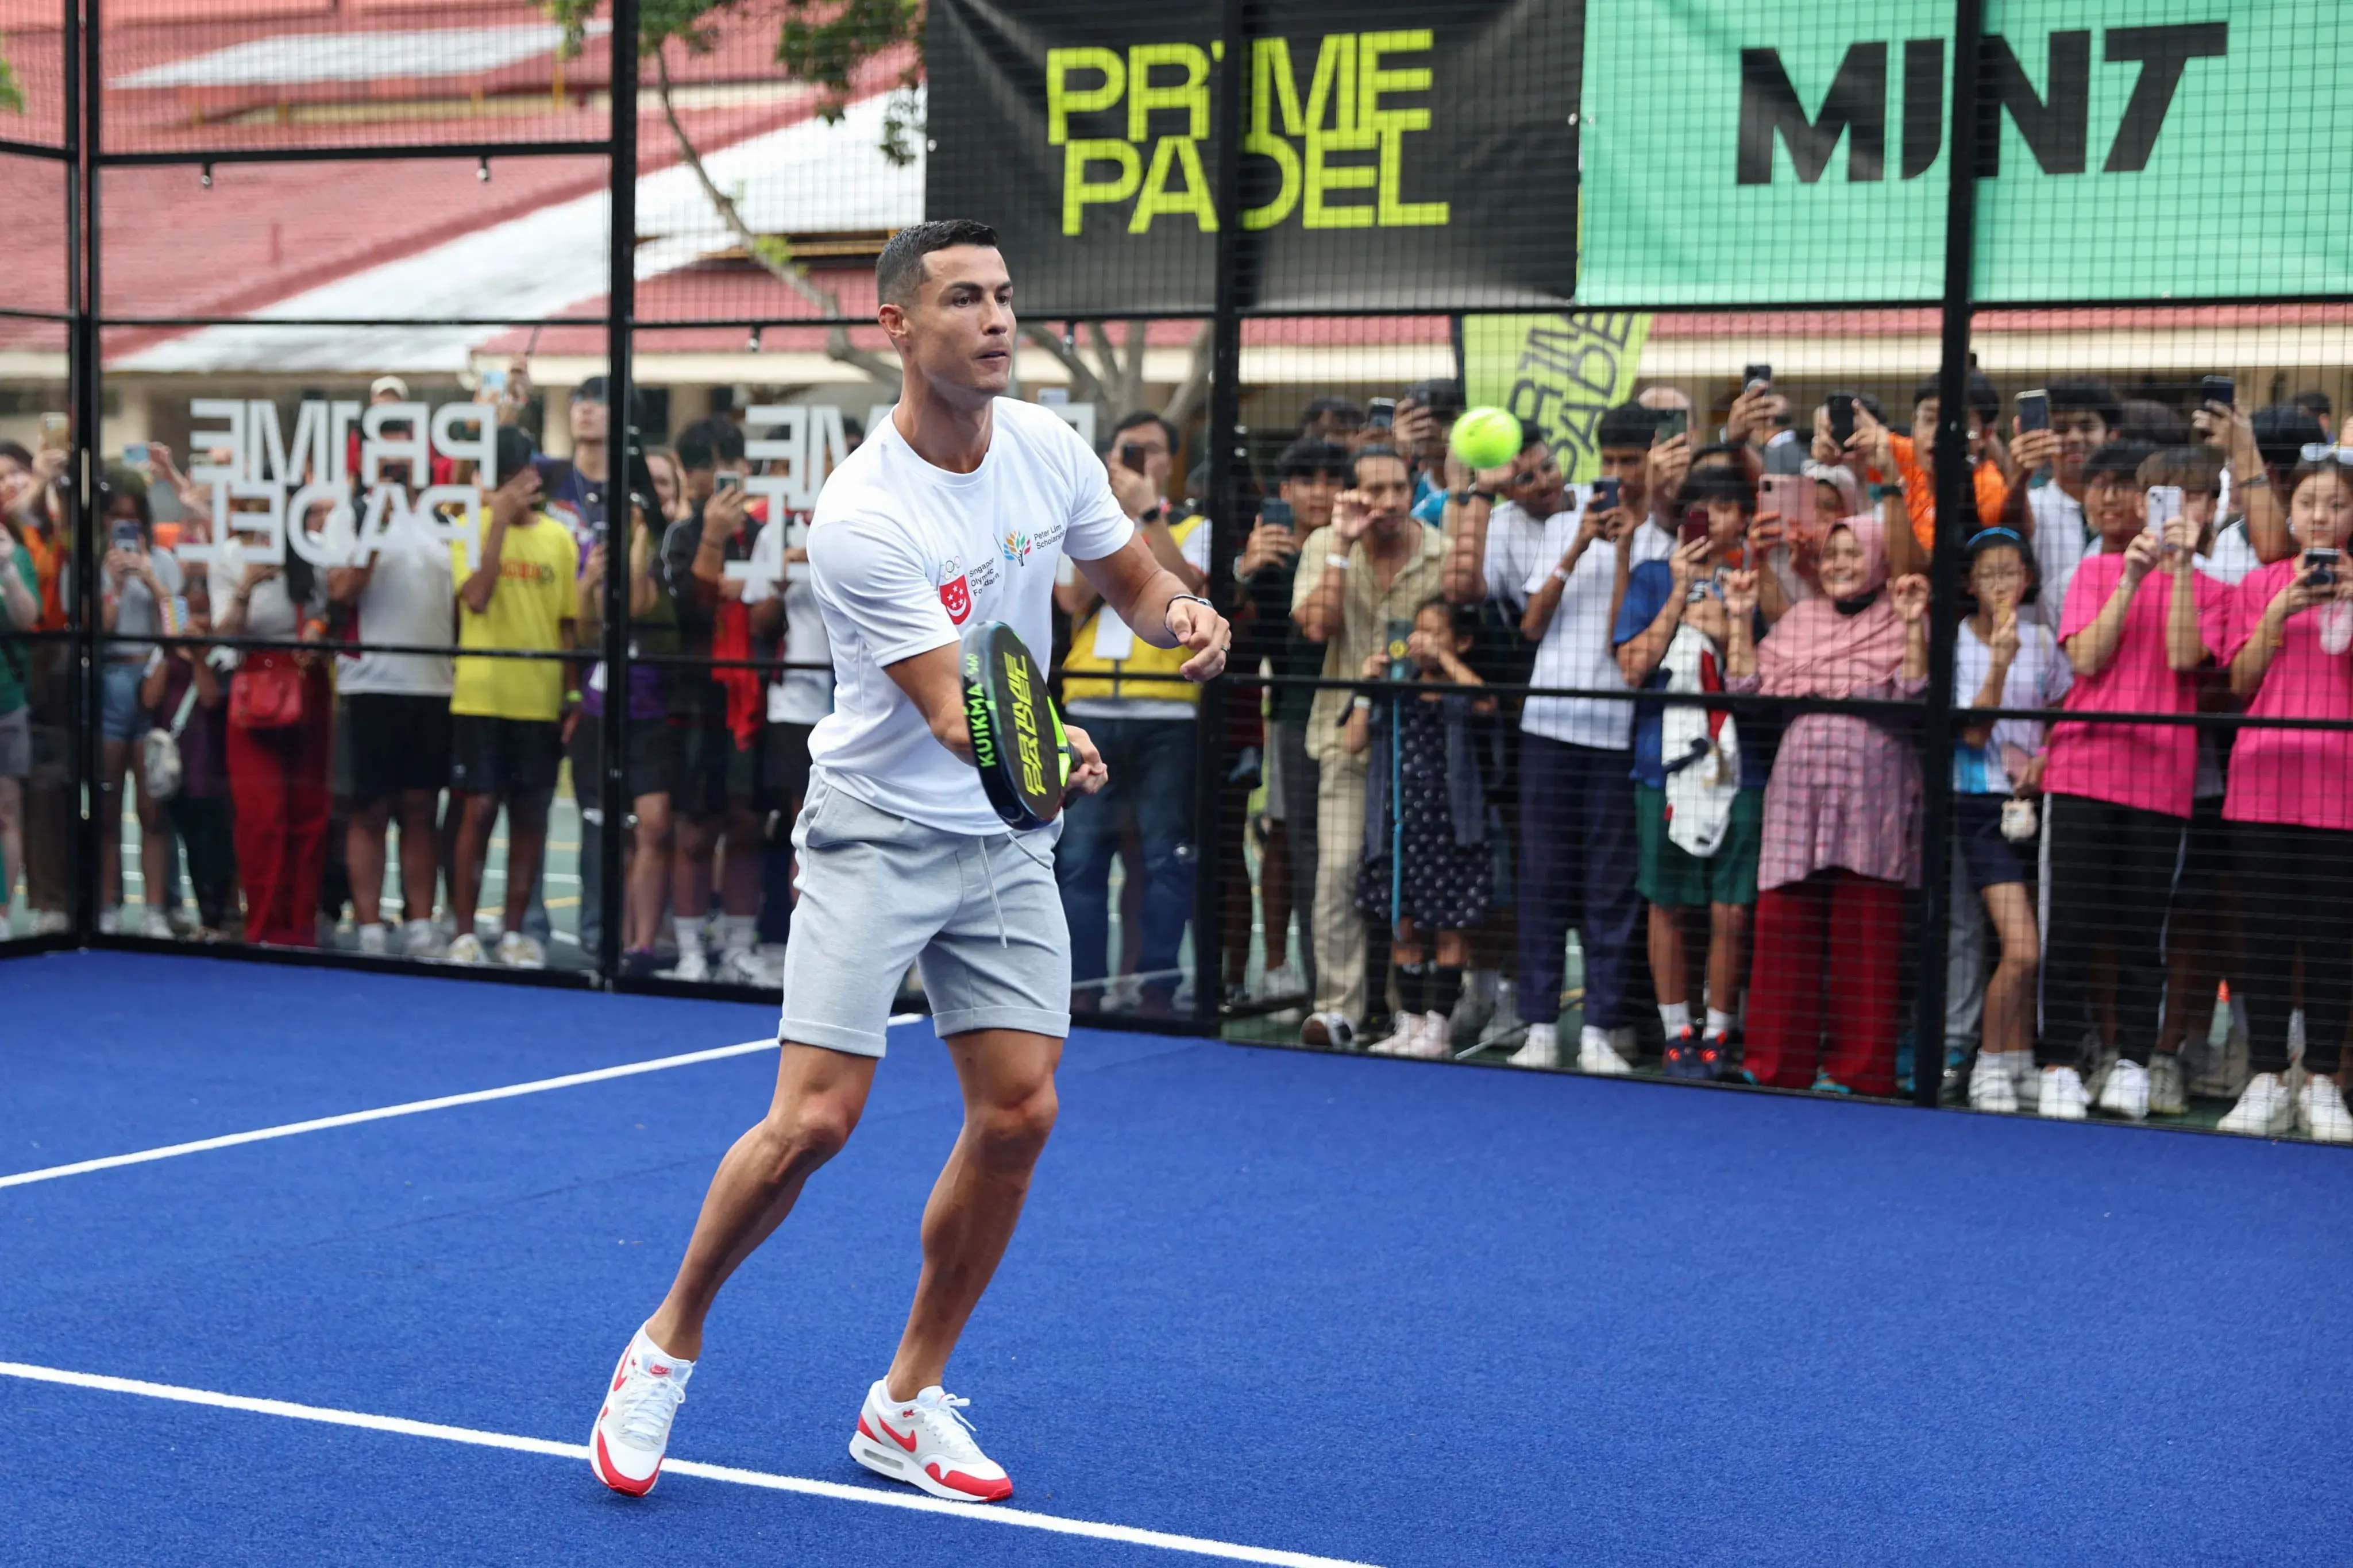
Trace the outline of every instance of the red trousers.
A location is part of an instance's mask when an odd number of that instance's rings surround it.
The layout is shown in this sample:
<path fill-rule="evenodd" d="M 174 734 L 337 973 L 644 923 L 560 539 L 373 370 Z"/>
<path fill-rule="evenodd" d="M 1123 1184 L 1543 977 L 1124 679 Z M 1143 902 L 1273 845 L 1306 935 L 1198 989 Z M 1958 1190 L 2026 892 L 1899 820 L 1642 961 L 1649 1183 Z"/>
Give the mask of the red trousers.
<path fill-rule="evenodd" d="M 246 906 L 246 941 L 266 944 L 314 947 L 321 887 L 327 860 L 327 834 L 331 803 L 332 694 L 326 672 L 320 668 L 305 675 L 303 721 L 290 727 L 257 731 L 228 724 L 227 758 L 235 815 L 234 839 Z"/>
<path fill-rule="evenodd" d="M 1744 1065 L 1760 1085 L 1810 1089 L 1820 1073 L 1856 1093 L 1891 1097 L 1895 1091 L 1904 890 L 1899 884 L 1831 869 L 1760 894 L 1756 918 Z"/>

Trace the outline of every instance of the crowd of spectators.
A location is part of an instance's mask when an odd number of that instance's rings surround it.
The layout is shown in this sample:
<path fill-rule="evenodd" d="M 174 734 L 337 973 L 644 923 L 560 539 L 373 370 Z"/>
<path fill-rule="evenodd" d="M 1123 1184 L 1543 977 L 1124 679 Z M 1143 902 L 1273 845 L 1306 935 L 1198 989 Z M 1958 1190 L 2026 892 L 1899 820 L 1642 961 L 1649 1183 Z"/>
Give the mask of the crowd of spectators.
<path fill-rule="evenodd" d="M 1508 463 L 1472 472 L 1450 449 L 1460 390 L 1429 382 L 1369 405 L 1317 398 L 1228 529 L 1177 464 L 1185 433 L 1149 411 L 1121 416 L 1103 445 L 1113 491 L 1169 569 L 1208 592 L 1214 539 L 1231 549 L 1239 679 L 1205 731 L 1202 697 L 1067 570 L 1058 582 L 1060 692 L 1111 763 L 1112 787 L 1071 804 L 1056 854 L 1073 942 L 1074 1009 L 1182 1010 L 1200 854 L 1248 906 L 1227 911 L 1222 1001 L 1297 1008 L 1306 1043 L 1429 1058 L 1502 1047 L 1518 1065 L 1721 1079 L 1870 1095 L 1898 1093 L 1912 1057 L 1978 1108 L 2068 1118 L 2181 1113 L 2194 1078 L 2235 1096 L 2225 1127 L 2353 1142 L 2336 1072 L 2353 1015 L 2353 974 L 2317 941 L 2319 900 L 2353 871 L 2353 807 L 2323 780 L 2353 756 L 2353 729 L 2155 721 L 2196 716 L 2353 721 L 2353 575 L 2337 569 L 2353 521 L 2353 450 L 2330 441 L 2326 405 L 2128 404 L 2097 379 L 2055 379 L 2010 405 L 1982 374 L 1968 385 L 1968 514 L 1949 529 L 1960 556 L 1948 846 L 1924 845 L 1919 705 L 1927 690 L 1937 387 L 1921 386 L 1905 418 L 1858 392 L 1796 410 L 1763 374 L 1716 413 L 1657 386 L 1593 421 L 1594 472 L 1572 484 L 1540 431 Z M 751 497 L 745 429 L 724 415 L 695 420 L 615 475 L 605 387 L 593 380 L 570 402 L 570 458 L 549 460 L 510 417 L 483 487 L 479 559 L 417 531 L 356 564 L 180 560 L 175 543 L 204 539 L 212 500 L 155 444 L 101 485 L 101 928 L 304 946 L 344 939 L 363 952 L 532 968 L 548 962 L 547 903 L 571 901 L 582 948 L 596 951 L 606 877 L 617 877 L 627 971 L 775 986 L 792 910 L 791 828 L 831 680 L 796 516 Z M 0 640 L 0 852 L 45 931 L 66 924 L 69 645 Z M 61 630 L 77 604 L 56 451 L 0 446 L 0 631 Z M 1917 900 L 1926 854 L 1947 856 L 1953 891 L 1944 1039 L 1909 1042 Z M 576 888 L 548 898 L 551 805 L 567 763 L 580 816 Z M 630 658 L 623 691 L 597 657 L 614 573 Z M 623 799 L 605 800 L 604 712 L 627 709 Z M 1219 746 L 1219 844 L 1197 819 L 1204 746 Z M 127 926 L 121 837 L 138 826 L 139 921 Z M 2235 1073 L 2200 1055 L 2217 1034 L 2244 1042 Z M 606 812 L 623 813 L 621 866 L 602 864 Z M 765 551 L 781 580 L 741 568 Z"/>
<path fill-rule="evenodd" d="M 1270 971 L 1309 997 L 1307 1043 L 1432 1058 L 1502 1045 L 1515 1063 L 1622 1075 L 1653 1054 L 1666 1075 L 1879 1096 L 1907 1089 L 1910 1057 L 1978 1109 L 2068 1118 L 2184 1113 L 2191 1083 L 2232 1097 L 2225 1129 L 2353 1142 L 2337 1074 L 2353 1006 L 2347 956 L 2316 941 L 2353 858 L 2353 809 L 2336 787 L 2353 729 L 2155 721 L 2178 715 L 2353 721 L 2353 581 L 2338 566 L 2353 521 L 2353 447 L 2332 441 L 2319 395 L 2251 413 L 2207 383 L 2190 410 L 2126 401 L 2096 378 L 2054 379 L 2010 405 L 1981 373 L 1968 386 L 1969 514 L 1949 531 L 1960 557 L 1949 845 L 1925 846 L 1920 703 L 1927 689 L 1938 386 L 1923 384 L 1904 419 L 1859 393 L 1795 410 L 1765 373 L 1741 386 L 1709 441 L 1686 395 L 1659 386 L 1597 418 L 1598 475 L 1571 486 L 1540 431 L 1511 463 L 1473 473 L 1446 448 L 1454 389 L 1427 384 L 1370 412 L 1330 398 L 1309 405 L 1236 568 L 1269 689 L 1260 918 Z M 1924 852 L 1949 856 L 1953 896 L 1945 1037 L 1914 1052 L 1908 1001 Z M 2228 994 L 2244 1060 L 2209 1056 L 2218 994 Z M 1582 984 L 1564 987 L 1572 931 Z"/>

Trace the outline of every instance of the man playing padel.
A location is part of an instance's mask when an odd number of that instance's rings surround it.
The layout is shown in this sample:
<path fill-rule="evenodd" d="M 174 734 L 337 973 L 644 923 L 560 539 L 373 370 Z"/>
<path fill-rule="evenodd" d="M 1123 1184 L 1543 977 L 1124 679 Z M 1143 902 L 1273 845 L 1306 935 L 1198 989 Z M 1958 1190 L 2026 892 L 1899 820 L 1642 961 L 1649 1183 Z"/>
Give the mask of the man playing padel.
<path fill-rule="evenodd" d="M 812 774 L 795 831 L 800 889 L 784 965 L 781 1058 L 772 1106 L 722 1160 L 670 1293 L 621 1353 L 591 1436 L 591 1465 L 607 1486 L 636 1496 L 654 1485 L 718 1289 L 786 1218 L 811 1173 L 841 1149 L 857 1123 L 884 1048 L 888 1010 L 908 963 L 916 962 L 963 1089 L 965 1122 L 921 1224 L 924 1261 L 894 1361 L 867 1393 L 849 1441 L 866 1468 L 946 1500 L 997 1500 L 1011 1495 L 1009 1477 L 982 1453 L 943 1383 L 949 1356 L 1009 1241 L 1058 1106 L 1053 1075 L 1069 1026 L 1069 940 L 1053 870 L 1053 827 L 1012 834 L 990 805 L 973 762 L 957 647 L 964 626 L 1004 621 L 1035 651 L 1049 648 L 1056 558 L 1065 554 L 1145 642 L 1193 650 L 1181 673 L 1201 682 L 1222 670 L 1229 634 L 1225 620 L 1160 564 L 1114 499 L 1103 466 L 1071 428 L 1045 408 L 1006 398 L 1016 339 L 1010 280 L 993 230 L 974 221 L 932 221 L 899 231 L 877 261 L 878 319 L 903 363 L 903 385 L 893 416 L 831 474 L 807 536 L 812 584 L 835 661 L 835 707 L 810 736 Z M 1098 791 L 1107 776 L 1093 743 L 1074 728 L 1072 789 Z"/>

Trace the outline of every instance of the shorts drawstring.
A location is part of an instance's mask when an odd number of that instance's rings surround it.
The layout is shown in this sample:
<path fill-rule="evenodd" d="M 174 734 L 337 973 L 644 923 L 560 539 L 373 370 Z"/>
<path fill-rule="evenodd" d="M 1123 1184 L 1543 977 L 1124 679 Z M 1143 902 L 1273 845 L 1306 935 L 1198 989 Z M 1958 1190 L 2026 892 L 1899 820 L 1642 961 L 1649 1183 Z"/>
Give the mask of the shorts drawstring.
<path fill-rule="evenodd" d="M 988 889 L 998 929 L 1000 948 L 1009 948 L 1009 941 L 998 895 L 992 858 L 987 854 L 987 844 L 991 841 L 984 840 L 982 854 Z M 1004 838 L 1009 847 L 1015 844 L 1009 832 Z"/>

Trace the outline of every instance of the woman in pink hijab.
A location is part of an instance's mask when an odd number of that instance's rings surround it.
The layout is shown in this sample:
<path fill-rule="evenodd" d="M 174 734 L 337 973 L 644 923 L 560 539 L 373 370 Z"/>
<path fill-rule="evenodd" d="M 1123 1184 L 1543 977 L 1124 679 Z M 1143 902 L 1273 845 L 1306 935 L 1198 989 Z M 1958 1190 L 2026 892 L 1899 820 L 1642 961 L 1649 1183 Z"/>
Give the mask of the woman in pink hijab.
<path fill-rule="evenodd" d="M 1905 888 L 1917 884 L 1922 790 L 1917 759 L 1905 739 L 1875 719 L 1847 713 L 1804 713 L 1790 723 L 1779 745 L 1766 793 L 1744 1067 L 1751 1082 L 1885 1096 L 1894 1094 Z M 1888 584 L 1882 520 L 1864 513 L 1834 523 L 1812 568 L 1820 595 L 1796 604 L 1756 647 L 1752 670 L 1736 656 L 1725 689 L 1786 698 L 1916 700 L 1926 689 L 1927 582 L 1915 574 Z M 1757 595 L 1753 574 L 1727 584 L 1727 609 L 1741 614 Z"/>

